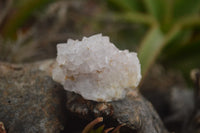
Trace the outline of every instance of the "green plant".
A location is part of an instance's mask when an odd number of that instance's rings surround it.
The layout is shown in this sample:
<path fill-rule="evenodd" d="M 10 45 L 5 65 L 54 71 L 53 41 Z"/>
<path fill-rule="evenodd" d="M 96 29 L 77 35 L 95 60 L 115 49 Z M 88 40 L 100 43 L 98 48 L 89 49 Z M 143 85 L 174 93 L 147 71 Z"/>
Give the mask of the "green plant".
<path fill-rule="evenodd" d="M 200 28 L 200 18 L 199 14 L 200 6 L 200 0 L 194 0 L 190 1 L 184 0 L 108 0 L 108 4 L 115 12 L 115 16 L 117 20 L 140 24 L 142 24 L 149 27 L 149 30 L 146 35 L 143 39 L 139 47 L 138 54 L 141 64 L 143 77 L 148 71 L 150 67 L 156 60 L 171 67 L 177 68 L 183 71 L 187 76 L 192 68 L 200 66 L 200 51 L 200 32 L 198 31 Z"/>
<path fill-rule="evenodd" d="M 0 16 L 0 36 L 7 40 L 11 39 L 12 40 L 16 38 L 17 34 L 17 33 L 22 27 L 23 26 L 28 23 L 32 23 L 31 22 L 29 19 L 34 16 L 34 14 L 40 10 L 44 9 L 45 6 L 51 2 L 55 1 L 53 0 L 20 0 L 16 1 L 12 0 L 9 0 L 5 2 L 5 9 L 2 9 L 3 11 L 1 15 Z"/>
<path fill-rule="evenodd" d="M 46 8 L 48 4 L 54 2 L 54 0 L 18 0 L 16 1 L 12 0 L 8 0 L 4 1 L 0 0 L 0 8 L 1 12 L 0 17 L 0 60 L 3 60 L 15 62 L 15 61 L 20 60 L 27 56 L 32 56 L 35 51 L 37 46 L 33 45 L 35 40 L 34 41 L 33 35 L 34 31 L 36 31 L 33 27 L 36 25 L 35 22 L 43 12 L 42 11 Z"/>

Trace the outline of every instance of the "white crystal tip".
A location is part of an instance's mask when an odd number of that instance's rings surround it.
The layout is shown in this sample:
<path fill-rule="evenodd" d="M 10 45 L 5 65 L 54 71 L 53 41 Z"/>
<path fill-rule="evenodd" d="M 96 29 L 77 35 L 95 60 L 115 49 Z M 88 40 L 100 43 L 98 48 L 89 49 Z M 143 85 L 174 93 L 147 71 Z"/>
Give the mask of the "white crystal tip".
<path fill-rule="evenodd" d="M 62 84 L 65 90 L 71 91 L 79 94 L 85 98 L 85 99 L 97 101 L 111 101 L 120 99 L 124 98 L 129 88 L 136 88 L 140 81 L 141 77 L 141 73 L 140 64 L 136 53 L 125 50 L 122 51 L 115 47 L 115 45 L 109 41 L 109 37 L 99 34 L 89 37 L 83 37 L 82 41 L 68 39 L 67 43 L 57 44 L 57 64 L 53 71 L 52 76 L 54 80 Z"/>

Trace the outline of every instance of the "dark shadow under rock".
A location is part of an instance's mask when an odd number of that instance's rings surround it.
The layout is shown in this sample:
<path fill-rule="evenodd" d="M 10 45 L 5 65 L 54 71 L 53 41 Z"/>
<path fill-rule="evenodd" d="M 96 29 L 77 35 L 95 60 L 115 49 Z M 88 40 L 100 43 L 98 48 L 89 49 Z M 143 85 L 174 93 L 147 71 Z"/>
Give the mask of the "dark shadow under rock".
<path fill-rule="evenodd" d="M 124 128 L 122 128 L 126 131 L 128 130 L 133 133 L 167 133 L 167 131 L 163 125 L 162 122 L 150 103 L 141 96 L 138 92 L 134 93 L 128 95 L 125 99 L 117 101 L 105 103 L 101 102 L 102 103 L 87 100 L 83 99 L 80 95 L 74 94 L 76 93 L 67 92 L 67 103 L 66 105 L 68 110 L 74 114 L 72 115 L 78 116 L 83 119 L 90 120 L 90 121 L 97 117 L 102 116 L 106 119 L 105 124 L 111 126 L 116 126 L 121 124 L 125 124 Z"/>
<path fill-rule="evenodd" d="M 64 128 L 65 116 L 65 110 L 64 105 L 66 97 L 65 92 L 61 86 L 55 82 L 44 72 L 39 70 L 37 64 L 17 65 L 13 65 L 4 63 L 0 63 L 0 120 L 4 123 L 7 133 L 36 133 L 34 132 L 43 133 L 59 133 Z"/>

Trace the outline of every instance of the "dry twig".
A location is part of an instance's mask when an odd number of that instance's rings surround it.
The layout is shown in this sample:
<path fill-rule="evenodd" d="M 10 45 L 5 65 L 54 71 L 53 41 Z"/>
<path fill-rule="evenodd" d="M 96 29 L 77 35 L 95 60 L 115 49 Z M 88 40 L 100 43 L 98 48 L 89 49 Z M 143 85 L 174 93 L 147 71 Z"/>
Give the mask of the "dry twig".
<path fill-rule="evenodd" d="M 3 122 L 0 122 L 0 133 L 6 133 L 6 132 Z"/>
<path fill-rule="evenodd" d="M 96 119 L 91 122 L 86 126 L 82 132 L 83 133 L 87 133 L 97 124 L 103 121 L 103 117 L 97 117 Z"/>
<path fill-rule="evenodd" d="M 114 127 L 110 128 L 109 128 L 103 131 L 105 132 L 102 133 L 107 133 L 115 128 L 112 128 Z"/>
<path fill-rule="evenodd" d="M 118 126 L 114 129 L 115 130 L 111 132 L 113 133 L 120 133 L 120 128 L 126 124 L 122 124 Z"/>

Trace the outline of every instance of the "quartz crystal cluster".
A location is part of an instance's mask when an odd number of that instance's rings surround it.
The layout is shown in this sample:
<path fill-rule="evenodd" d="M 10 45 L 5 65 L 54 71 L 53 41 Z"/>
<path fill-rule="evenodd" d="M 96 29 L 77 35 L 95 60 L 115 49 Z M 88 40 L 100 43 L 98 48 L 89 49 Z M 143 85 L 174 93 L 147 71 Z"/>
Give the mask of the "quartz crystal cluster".
<path fill-rule="evenodd" d="M 98 34 L 90 37 L 83 37 L 82 41 L 75 40 L 69 39 L 66 43 L 62 43 L 57 45 L 57 64 L 53 70 L 52 75 L 54 80 L 62 84 L 66 90 L 74 92 L 79 94 L 86 99 L 90 100 L 99 101 L 111 101 L 120 99 L 124 98 L 127 92 L 131 89 L 135 89 L 139 83 L 141 76 L 140 64 L 136 53 L 125 50 L 122 51 L 115 47 L 115 45 L 109 41 L 109 37 Z"/>

